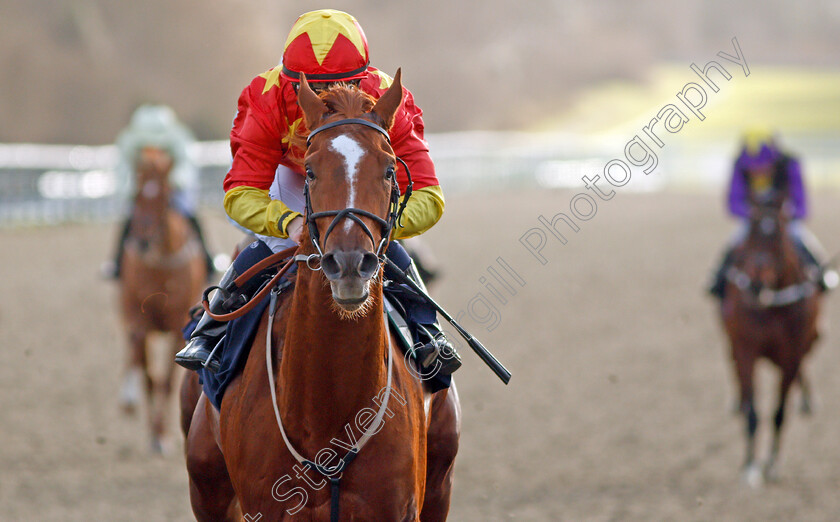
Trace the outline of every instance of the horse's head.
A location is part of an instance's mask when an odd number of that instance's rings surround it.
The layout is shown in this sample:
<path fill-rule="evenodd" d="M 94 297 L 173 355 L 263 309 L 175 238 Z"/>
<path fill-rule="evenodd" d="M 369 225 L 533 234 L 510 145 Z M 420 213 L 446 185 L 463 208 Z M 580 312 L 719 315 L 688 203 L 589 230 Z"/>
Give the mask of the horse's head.
<path fill-rule="evenodd" d="M 169 204 L 171 189 L 168 177 L 174 162 L 173 158 L 168 151 L 154 146 L 146 146 L 139 150 L 134 164 L 136 175 L 136 192 L 134 202 L 134 213 L 132 221 L 132 235 L 142 243 L 148 245 L 159 231 Z"/>
<path fill-rule="evenodd" d="M 787 196 L 784 191 L 770 190 L 762 194 L 750 196 L 750 239 L 755 242 L 778 245 L 780 238 L 784 236 L 788 220 Z"/>
<path fill-rule="evenodd" d="M 297 100 L 303 111 L 307 128 L 311 129 L 304 161 L 306 176 L 305 188 L 308 235 L 312 245 L 303 242 L 304 247 L 317 251 L 323 272 L 329 282 L 335 303 L 344 311 L 354 315 L 363 314 L 370 297 L 370 283 L 380 272 L 380 262 L 384 255 L 391 230 L 397 217 L 399 189 L 396 177 L 396 158 L 387 134 L 402 99 L 402 88 L 398 69 L 391 87 L 377 100 L 353 87 L 337 86 L 316 95 L 302 76 Z"/>
<path fill-rule="evenodd" d="M 750 218 L 749 231 L 743 247 L 745 270 L 755 284 L 771 287 L 777 284 L 792 260 L 792 243 L 787 234 L 787 226 L 789 219 L 787 195 L 784 191 L 771 190 L 759 195 L 750 195 Z"/>

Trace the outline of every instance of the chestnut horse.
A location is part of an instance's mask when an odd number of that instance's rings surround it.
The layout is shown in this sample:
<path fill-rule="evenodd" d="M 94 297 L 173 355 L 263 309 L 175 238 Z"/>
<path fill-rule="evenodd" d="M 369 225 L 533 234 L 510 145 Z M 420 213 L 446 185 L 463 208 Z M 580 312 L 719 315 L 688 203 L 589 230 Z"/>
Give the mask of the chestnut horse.
<path fill-rule="evenodd" d="M 812 276 L 807 271 L 788 232 L 784 193 L 777 193 L 771 197 L 752 202 L 752 210 L 747 238 L 735 251 L 733 265 L 727 274 L 727 286 L 720 310 L 729 340 L 740 393 L 740 410 L 746 421 L 747 443 L 744 480 L 755 488 L 766 479 L 773 478 L 778 457 L 787 396 L 792 384 L 798 380 L 802 387 L 803 411 L 808 408 L 809 400 L 802 364 L 818 337 L 817 320 L 820 302 L 820 292 Z M 781 376 L 777 409 L 774 418 L 774 434 L 769 457 L 763 468 L 755 458 L 755 439 L 758 423 L 754 400 L 754 368 L 759 358 L 767 359 L 780 369 Z"/>
<path fill-rule="evenodd" d="M 181 330 L 189 318 L 189 309 L 198 299 L 207 276 L 207 269 L 198 239 L 186 218 L 170 207 L 171 188 L 168 177 L 173 164 L 172 158 L 166 151 L 153 147 L 146 147 L 139 152 L 136 164 L 136 193 L 122 260 L 120 280 L 121 311 L 129 342 L 129 349 L 126 372 L 121 394 L 121 403 L 126 412 L 133 413 L 140 398 L 140 388 L 145 385 L 153 452 L 161 452 L 168 449 L 170 441 L 167 435 L 175 366 L 173 357 L 168 355 L 164 359 L 165 368 L 162 376 L 154 376 L 147 351 L 147 341 L 151 333 L 160 333 L 167 337 L 168 348 L 173 356 L 183 345 Z"/>
<path fill-rule="evenodd" d="M 198 520 L 325 520 L 438 521 L 447 519 L 455 454 L 458 448 L 460 411 L 455 386 L 431 395 L 405 364 L 383 314 L 382 261 L 395 215 L 399 193 L 395 177 L 396 159 L 387 135 L 402 96 L 399 70 L 393 84 L 378 101 L 352 87 L 335 87 L 317 96 L 302 77 L 298 98 L 308 129 L 313 129 L 306 153 L 308 234 L 304 233 L 300 244 L 294 290 L 289 294 L 279 294 L 277 312 L 264 317 L 241 375 L 229 385 L 218 412 L 199 389 L 196 375 L 189 375 L 182 388 L 182 425 L 186 434 L 186 455 L 192 507 Z"/>

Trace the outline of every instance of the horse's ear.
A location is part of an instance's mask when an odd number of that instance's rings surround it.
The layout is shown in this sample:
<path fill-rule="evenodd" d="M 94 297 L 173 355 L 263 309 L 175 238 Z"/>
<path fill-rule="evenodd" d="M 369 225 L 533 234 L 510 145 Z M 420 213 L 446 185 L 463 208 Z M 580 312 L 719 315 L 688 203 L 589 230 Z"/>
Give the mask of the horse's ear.
<path fill-rule="evenodd" d="M 304 114 L 306 126 L 311 129 L 317 126 L 321 119 L 328 109 L 326 105 L 310 87 L 306 79 L 305 74 L 300 73 L 300 83 L 298 91 L 298 103 Z"/>
<path fill-rule="evenodd" d="M 403 92 L 401 84 L 401 69 L 397 69 L 392 84 L 389 88 L 379 99 L 373 107 L 372 112 L 379 116 L 384 123 L 384 127 L 389 130 L 393 123 L 396 112 L 402 101 Z"/>

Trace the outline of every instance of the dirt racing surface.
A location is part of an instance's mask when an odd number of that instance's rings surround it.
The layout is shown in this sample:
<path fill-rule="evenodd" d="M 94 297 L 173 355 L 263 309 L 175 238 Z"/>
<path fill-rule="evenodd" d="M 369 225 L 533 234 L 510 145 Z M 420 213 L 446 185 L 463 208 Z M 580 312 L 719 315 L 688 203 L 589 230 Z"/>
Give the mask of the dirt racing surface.
<path fill-rule="evenodd" d="M 568 212 L 571 192 L 545 191 L 506 195 L 449 196 L 445 218 L 426 238 L 446 270 L 433 295 L 512 370 L 513 378 L 507 388 L 465 347 L 463 368 L 456 374 L 463 410 L 463 429 L 450 519 L 456 521 L 525 520 L 707 521 L 726 520 L 830 521 L 840 519 L 840 415 L 840 349 L 830 328 L 807 363 L 815 392 L 816 412 L 809 418 L 795 412 L 798 390 L 792 394 L 777 481 L 756 492 L 741 484 L 739 474 L 744 448 L 742 421 L 729 412 L 736 394 L 727 351 L 712 301 L 700 290 L 733 225 L 724 218 L 719 195 L 618 193 L 575 231 L 557 225 L 568 241 L 565 245 L 543 227 L 544 245 L 530 253 L 518 239 L 530 232 L 532 245 L 539 245 L 540 214 L 550 221 L 557 212 Z M 115 287 L 97 278 L 98 263 L 110 256 L 116 224 L 1 231 L 0 267 L 0 521 L 192 521 L 180 440 L 173 456 L 150 456 L 145 417 L 125 418 L 116 404 L 126 347 L 117 317 Z M 814 200 L 811 227 L 831 251 L 839 248 L 837 195 Z M 777 375 L 766 365 L 759 370 L 760 448 L 766 453 Z M 240 235 L 216 213 L 204 216 L 211 246 L 229 252 Z M 836 294 L 828 297 L 824 317 L 829 328 L 840 322 Z"/>

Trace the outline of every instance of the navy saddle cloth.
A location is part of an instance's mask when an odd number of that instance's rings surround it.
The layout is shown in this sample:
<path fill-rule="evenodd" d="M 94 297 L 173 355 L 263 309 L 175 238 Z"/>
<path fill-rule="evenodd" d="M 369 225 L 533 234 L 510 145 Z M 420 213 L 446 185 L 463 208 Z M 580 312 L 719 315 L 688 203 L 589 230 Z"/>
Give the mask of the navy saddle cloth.
<path fill-rule="evenodd" d="M 228 323 L 222 347 L 219 372 L 214 373 L 202 368 L 199 372 L 199 380 L 203 387 L 204 392 L 216 408 L 219 410 L 225 389 L 243 368 L 264 312 L 269 304 L 270 297 L 267 296 L 260 302 L 247 314 Z"/>

